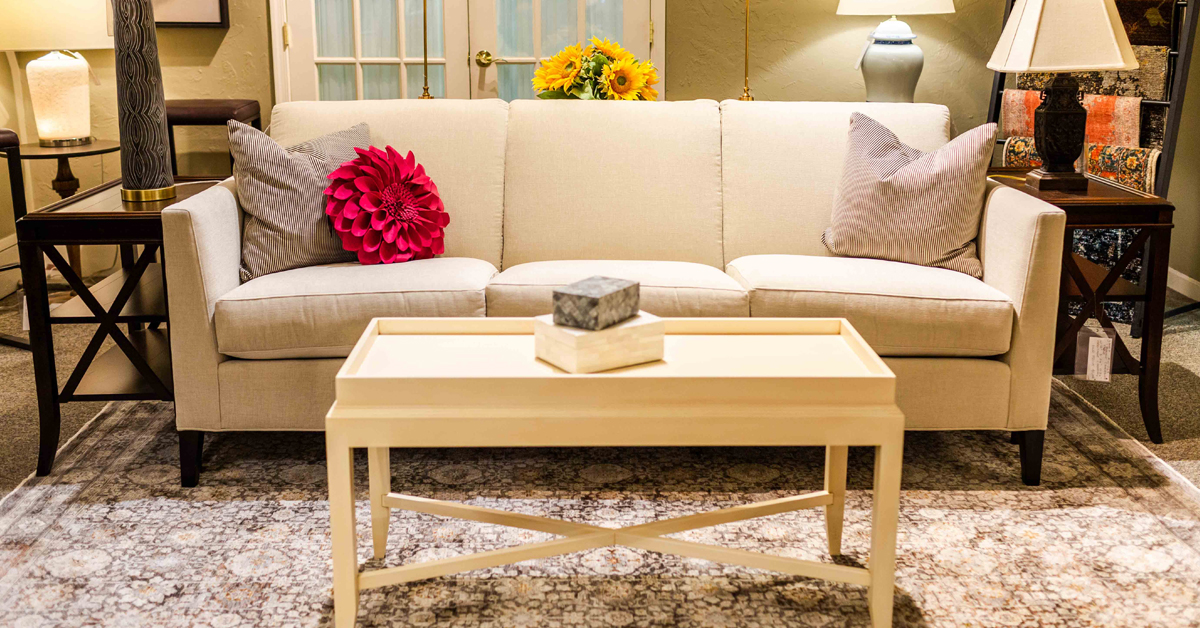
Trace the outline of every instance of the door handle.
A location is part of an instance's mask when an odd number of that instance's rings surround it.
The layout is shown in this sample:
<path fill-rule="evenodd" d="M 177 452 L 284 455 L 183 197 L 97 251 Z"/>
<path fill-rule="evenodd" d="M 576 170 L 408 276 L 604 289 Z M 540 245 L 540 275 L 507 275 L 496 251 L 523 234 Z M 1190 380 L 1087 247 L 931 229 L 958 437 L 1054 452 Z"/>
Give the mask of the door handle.
<path fill-rule="evenodd" d="M 481 67 L 488 67 L 498 60 L 494 57 L 490 51 L 484 50 L 480 50 L 475 56 L 475 62 Z"/>

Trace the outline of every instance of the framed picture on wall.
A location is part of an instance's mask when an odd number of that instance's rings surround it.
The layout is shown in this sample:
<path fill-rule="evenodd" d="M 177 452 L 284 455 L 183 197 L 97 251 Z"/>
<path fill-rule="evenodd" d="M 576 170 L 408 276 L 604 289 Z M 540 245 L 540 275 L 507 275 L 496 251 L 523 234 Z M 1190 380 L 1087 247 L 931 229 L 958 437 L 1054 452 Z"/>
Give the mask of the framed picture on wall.
<path fill-rule="evenodd" d="M 152 0 L 156 25 L 160 27 L 196 27 L 229 28 L 229 21 L 228 0 Z"/>

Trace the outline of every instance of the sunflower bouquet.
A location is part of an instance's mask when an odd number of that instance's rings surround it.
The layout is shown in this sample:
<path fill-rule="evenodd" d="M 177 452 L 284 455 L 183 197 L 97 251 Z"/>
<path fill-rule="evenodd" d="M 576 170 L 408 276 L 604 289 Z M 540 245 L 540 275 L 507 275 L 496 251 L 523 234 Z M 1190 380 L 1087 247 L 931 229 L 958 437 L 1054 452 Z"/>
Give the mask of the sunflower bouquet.
<path fill-rule="evenodd" d="M 534 89 L 538 91 L 539 98 L 547 99 L 616 100 L 657 100 L 658 92 L 653 86 L 659 82 L 657 70 L 650 61 L 640 62 L 633 55 L 618 44 L 605 39 L 592 38 L 587 49 L 578 44 L 569 46 L 552 57 L 543 61 L 532 80 Z"/>

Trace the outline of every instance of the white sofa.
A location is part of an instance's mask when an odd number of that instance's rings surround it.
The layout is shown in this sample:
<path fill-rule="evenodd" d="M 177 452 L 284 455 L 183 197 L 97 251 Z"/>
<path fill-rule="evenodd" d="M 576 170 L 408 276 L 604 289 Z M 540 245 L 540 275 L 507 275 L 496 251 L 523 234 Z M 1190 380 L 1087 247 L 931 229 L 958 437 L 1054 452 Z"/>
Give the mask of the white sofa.
<path fill-rule="evenodd" d="M 344 264 L 289 270 L 239 284 L 240 216 L 233 179 L 173 206 L 163 213 L 177 417 L 186 467 L 197 462 L 202 431 L 320 430 L 334 394 L 334 374 L 369 320 L 377 316 L 529 316 L 549 312 L 552 287 L 597 274 L 638 280 L 644 309 L 663 316 L 847 317 L 898 376 L 898 401 L 912 430 L 991 429 L 1017 432 L 1026 482 L 1037 483 L 1048 408 L 1064 213 L 1019 191 L 989 183 L 978 243 L 985 274 L 982 281 L 953 271 L 878 260 L 831 257 L 820 242 L 840 176 L 851 111 L 862 111 L 890 127 L 907 143 L 928 151 L 947 142 L 951 134 L 949 111 L 937 105 L 815 102 L 629 102 L 398 100 L 351 102 L 294 102 L 275 106 L 271 134 L 285 146 L 366 121 L 375 144 L 413 151 L 437 183 L 451 217 L 442 258 L 391 265 Z"/>

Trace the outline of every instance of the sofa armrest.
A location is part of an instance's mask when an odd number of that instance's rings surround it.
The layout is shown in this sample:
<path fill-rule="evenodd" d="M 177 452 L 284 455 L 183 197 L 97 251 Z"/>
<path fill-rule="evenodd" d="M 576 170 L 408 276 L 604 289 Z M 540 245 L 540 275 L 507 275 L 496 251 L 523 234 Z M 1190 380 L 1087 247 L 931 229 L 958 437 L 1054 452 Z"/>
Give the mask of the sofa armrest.
<path fill-rule="evenodd" d="M 178 429 L 215 429 L 220 427 L 220 399 L 217 370 L 224 357 L 218 351 L 213 315 L 217 299 L 240 284 L 239 273 L 241 246 L 241 213 L 237 203 L 233 178 L 163 210 L 162 217 L 164 236 L 164 262 L 167 280 L 173 374 Z"/>
<path fill-rule="evenodd" d="M 989 180 L 979 241 L 985 282 L 1010 296 L 1014 309 L 1014 328 L 1009 352 L 1002 357 L 1011 370 L 1008 428 L 1015 430 L 1045 429 L 1047 423 L 1058 307 L 1063 244 L 1066 216 L 1062 210 L 1023 192 Z"/>

